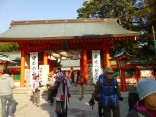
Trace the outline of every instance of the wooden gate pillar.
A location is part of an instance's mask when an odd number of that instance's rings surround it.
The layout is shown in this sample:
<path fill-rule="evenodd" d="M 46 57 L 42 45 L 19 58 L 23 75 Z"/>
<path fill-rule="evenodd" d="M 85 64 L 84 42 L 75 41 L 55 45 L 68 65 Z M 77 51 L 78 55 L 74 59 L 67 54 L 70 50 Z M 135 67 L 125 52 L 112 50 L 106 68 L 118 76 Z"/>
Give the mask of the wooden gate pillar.
<path fill-rule="evenodd" d="M 140 75 L 139 72 L 141 71 L 138 69 L 136 69 L 136 85 L 138 83 Z"/>
<path fill-rule="evenodd" d="M 121 76 L 120 80 L 121 78 L 121 90 L 122 92 L 126 92 L 126 87 L 125 74 L 125 68 L 121 68 L 121 73 L 120 78 Z"/>
<path fill-rule="evenodd" d="M 83 51 L 81 52 L 80 65 L 80 71 L 84 72 L 83 71 Z"/>
<path fill-rule="evenodd" d="M 1 63 L 1 68 L 0 77 L 3 73 L 4 67 L 4 63 Z"/>
<path fill-rule="evenodd" d="M 109 59 L 110 59 L 109 47 L 106 47 L 105 50 L 105 58 L 106 66 L 104 67 L 110 67 L 110 63 Z"/>
<path fill-rule="evenodd" d="M 48 56 L 47 52 L 44 52 L 44 58 L 43 56 L 44 65 L 47 65 L 48 63 Z"/>
<path fill-rule="evenodd" d="M 50 72 L 53 76 L 54 74 L 54 61 L 50 60 L 49 63 L 50 67 L 49 65 L 50 69 Z"/>
<path fill-rule="evenodd" d="M 21 48 L 21 59 L 20 63 L 21 61 L 20 74 L 20 87 L 24 87 L 24 83 L 25 69 L 25 53 L 24 48 Z"/>
<path fill-rule="evenodd" d="M 82 62 L 83 66 L 83 73 L 86 79 L 86 85 L 88 85 L 88 68 L 87 64 L 88 66 L 87 61 L 87 52 L 85 48 L 82 52 L 82 56 L 83 64 Z"/>

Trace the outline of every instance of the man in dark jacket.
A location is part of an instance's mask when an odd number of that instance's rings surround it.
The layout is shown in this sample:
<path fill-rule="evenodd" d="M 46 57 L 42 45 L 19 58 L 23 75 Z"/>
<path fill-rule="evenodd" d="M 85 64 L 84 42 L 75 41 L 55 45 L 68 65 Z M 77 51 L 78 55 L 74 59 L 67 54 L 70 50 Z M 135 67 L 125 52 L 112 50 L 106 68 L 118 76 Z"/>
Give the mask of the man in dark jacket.
<path fill-rule="evenodd" d="M 8 69 L 4 69 L 3 72 L 2 76 L 0 78 L 0 95 L 2 107 L 1 114 L 2 112 L 2 117 L 13 117 L 13 113 L 14 115 L 13 111 L 14 107 L 13 108 L 14 104 L 13 106 L 14 101 L 12 92 L 14 87 L 14 83 L 13 79 L 9 76 L 9 71 Z M 6 109 L 7 103 L 8 101 L 8 106 Z M 7 110 L 8 107 L 8 112 Z"/>
<path fill-rule="evenodd" d="M 100 93 L 100 102 L 102 107 L 104 111 L 103 115 L 105 116 L 103 117 L 111 117 L 111 109 L 113 113 L 113 117 L 120 117 L 120 112 L 118 99 L 122 101 L 124 99 L 121 96 L 118 85 L 117 81 L 113 76 L 113 70 L 111 68 L 107 67 L 106 69 L 105 67 L 104 74 L 99 75 L 99 79 L 96 84 L 95 90 L 90 101 L 89 102 L 89 103 L 91 106 L 94 105 L 94 100 L 99 93 Z"/>

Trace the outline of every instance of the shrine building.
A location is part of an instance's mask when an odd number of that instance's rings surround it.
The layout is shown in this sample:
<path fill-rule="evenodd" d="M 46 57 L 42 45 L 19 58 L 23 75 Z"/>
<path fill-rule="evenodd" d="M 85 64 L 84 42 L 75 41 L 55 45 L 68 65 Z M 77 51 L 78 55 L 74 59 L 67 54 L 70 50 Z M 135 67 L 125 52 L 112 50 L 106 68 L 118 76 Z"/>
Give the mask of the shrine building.
<path fill-rule="evenodd" d="M 18 43 L 20 52 L 21 52 L 20 57 L 20 66 L 19 70 L 20 74 L 19 85 L 20 87 L 24 87 L 26 82 L 32 85 L 32 78 L 35 74 L 41 76 L 44 84 L 45 84 L 47 77 L 49 73 L 53 74 L 56 69 L 58 63 L 63 60 L 67 60 L 69 65 L 73 63 L 69 60 L 78 60 L 80 64 L 80 69 L 83 73 L 87 81 L 88 86 L 89 72 L 88 65 L 91 64 L 93 69 L 91 73 L 94 78 L 100 74 L 100 69 L 106 67 L 110 67 L 110 48 L 114 45 L 115 41 L 120 40 L 124 41 L 127 40 L 136 40 L 136 36 L 139 36 L 139 33 L 137 32 L 127 30 L 121 26 L 118 19 L 108 18 L 102 18 L 100 19 L 78 19 L 56 20 L 44 20 L 22 21 L 12 21 L 10 28 L 6 31 L 0 34 L 0 42 L 7 42 Z M 16 73 L 13 69 L 12 74 Z M 73 68 L 71 66 L 71 71 Z"/>

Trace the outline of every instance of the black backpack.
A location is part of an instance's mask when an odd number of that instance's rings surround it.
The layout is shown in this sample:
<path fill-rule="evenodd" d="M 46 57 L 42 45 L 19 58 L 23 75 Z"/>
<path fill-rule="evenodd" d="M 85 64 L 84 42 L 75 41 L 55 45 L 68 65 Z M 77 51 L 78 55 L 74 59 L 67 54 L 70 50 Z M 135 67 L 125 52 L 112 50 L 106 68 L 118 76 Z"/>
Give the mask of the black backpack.
<path fill-rule="evenodd" d="M 129 92 L 128 95 L 128 101 L 129 107 L 129 111 L 133 109 L 134 109 L 134 107 L 135 103 L 139 100 L 139 96 L 137 92 Z"/>

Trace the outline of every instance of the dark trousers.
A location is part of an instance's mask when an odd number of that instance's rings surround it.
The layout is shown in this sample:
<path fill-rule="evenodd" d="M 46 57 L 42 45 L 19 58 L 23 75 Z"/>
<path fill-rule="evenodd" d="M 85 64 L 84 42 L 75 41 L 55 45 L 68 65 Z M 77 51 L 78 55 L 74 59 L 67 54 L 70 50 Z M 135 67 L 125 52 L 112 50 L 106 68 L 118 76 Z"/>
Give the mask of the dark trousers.
<path fill-rule="evenodd" d="M 104 117 L 111 117 L 111 110 L 113 113 L 113 117 L 120 117 L 120 113 L 119 104 L 118 104 L 115 106 L 114 106 L 110 103 L 107 108 L 103 108 L 104 112 Z"/>
<path fill-rule="evenodd" d="M 15 113 L 13 112 L 14 108 L 14 103 L 13 105 L 14 102 L 13 95 L 11 94 L 7 95 L 4 95 L 0 97 L 1 98 L 1 102 L 2 106 L 1 111 L 2 116 L 5 117 L 11 116 Z M 8 104 L 7 105 L 7 103 L 8 103 Z"/>
<path fill-rule="evenodd" d="M 64 101 L 56 101 L 56 110 L 55 111 L 57 115 L 57 117 L 67 117 L 67 108 L 68 107 L 64 108 Z"/>
<path fill-rule="evenodd" d="M 52 90 L 49 90 L 48 88 L 48 99 L 50 102 L 51 103 L 55 102 L 54 101 L 54 96 L 52 94 Z"/>
<path fill-rule="evenodd" d="M 98 112 L 99 116 L 102 116 L 104 112 L 104 111 L 100 102 L 98 102 Z"/>

